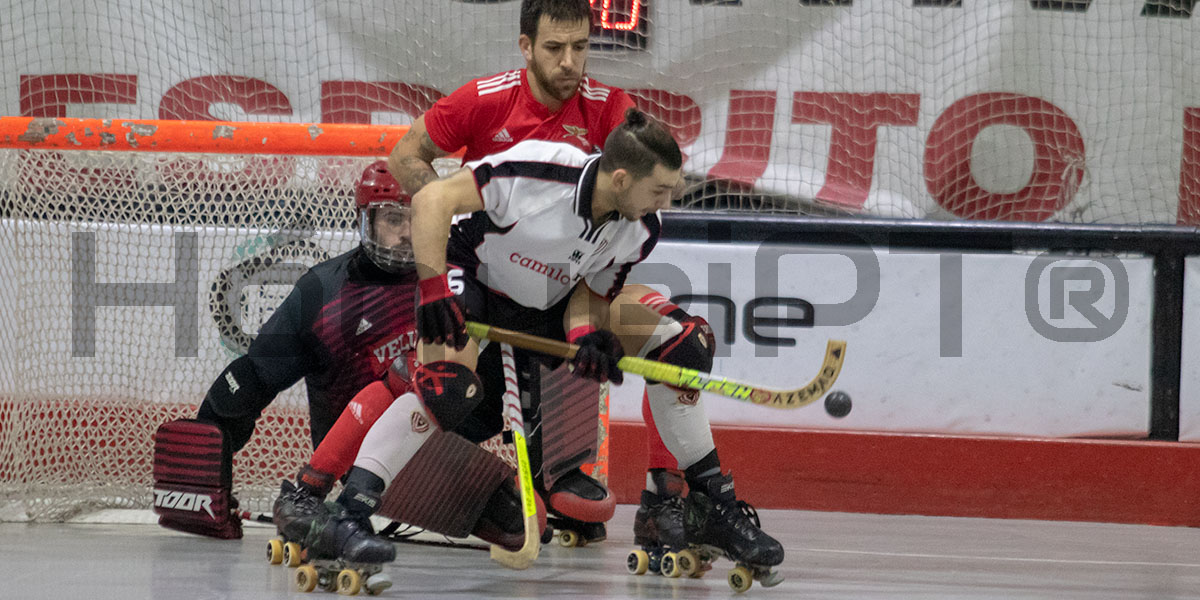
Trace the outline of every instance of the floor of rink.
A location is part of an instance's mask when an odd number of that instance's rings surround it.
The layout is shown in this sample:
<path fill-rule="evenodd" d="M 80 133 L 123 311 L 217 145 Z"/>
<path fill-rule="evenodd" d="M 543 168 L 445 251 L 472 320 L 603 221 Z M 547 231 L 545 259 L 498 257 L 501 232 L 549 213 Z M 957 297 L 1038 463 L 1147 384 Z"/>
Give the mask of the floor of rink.
<path fill-rule="evenodd" d="M 1057 599 L 1200 598 L 1200 531 L 1192 529 L 1108 524 L 875 515 L 766 510 L 760 513 L 766 529 L 784 543 L 787 558 L 780 569 L 787 579 L 774 589 L 755 586 L 743 596 L 780 599 L 961 598 L 980 599 L 1048 598 Z M 321 591 L 305 594 L 293 591 L 289 569 L 268 565 L 265 548 L 274 530 L 258 524 L 248 525 L 243 541 L 219 541 L 171 532 L 152 525 L 0 523 L 0 579 L 4 598 L 70 600 L 315 598 L 328 595 Z M 723 577 L 730 563 L 721 561 L 702 579 L 668 579 L 658 576 L 632 576 L 625 571 L 625 556 L 631 547 L 633 506 L 619 505 L 608 541 L 574 550 L 546 544 L 536 564 L 528 571 L 510 571 L 489 560 L 486 551 L 399 544 L 397 562 L 386 568 L 395 584 L 382 598 L 725 598 L 733 596 Z"/>

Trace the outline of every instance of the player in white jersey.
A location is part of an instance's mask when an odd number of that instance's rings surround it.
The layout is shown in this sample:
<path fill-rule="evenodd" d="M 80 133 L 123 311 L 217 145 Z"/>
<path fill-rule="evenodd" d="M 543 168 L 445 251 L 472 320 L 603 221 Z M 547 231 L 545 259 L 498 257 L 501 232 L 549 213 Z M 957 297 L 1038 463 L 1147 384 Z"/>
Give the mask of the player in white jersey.
<path fill-rule="evenodd" d="M 464 163 L 506 150 L 517 143 L 529 139 L 567 142 L 589 152 L 599 152 L 610 132 L 622 122 L 626 109 L 634 106 L 634 99 L 623 90 L 603 84 L 588 75 L 589 36 L 601 7 L 594 11 L 587 0 L 521 0 L 518 45 L 527 67 L 472 80 L 437 102 L 413 122 L 409 131 L 393 149 L 389 159 L 391 169 L 410 196 L 438 177 L 431 162 L 462 147 Z M 616 500 L 604 485 L 580 469 L 564 470 L 571 458 L 558 457 L 550 466 L 543 460 L 542 443 L 546 427 L 542 427 L 540 403 L 543 382 L 530 382 L 534 403 L 526 425 L 530 426 L 529 448 L 536 488 L 555 518 L 551 522 L 561 529 L 575 531 L 583 543 L 607 538 L 606 522 L 612 518 Z M 682 499 L 683 477 L 674 459 L 661 440 L 650 407 L 649 395 L 672 397 L 677 393 L 663 385 L 646 385 L 641 410 L 646 427 L 646 484 L 634 522 L 634 533 L 638 541 L 674 547 L 683 543 Z M 651 288 L 630 283 L 613 302 L 621 304 L 635 302 L 654 308 L 661 317 L 677 321 L 686 330 L 707 328 L 701 317 L 691 315 Z M 552 481 L 547 468 L 559 474 Z"/>
<path fill-rule="evenodd" d="M 503 296 L 517 305 L 511 312 L 525 313 L 545 311 L 560 304 L 583 281 L 600 296 L 611 297 L 617 292 L 630 266 L 646 256 L 657 240 L 660 226 L 656 210 L 665 204 L 654 202 L 627 208 L 621 219 L 611 215 L 598 218 L 593 213 L 609 209 L 596 207 L 596 187 L 600 155 L 587 155 L 572 145 L 530 139 L 506 151 L 469 164 L 484 208 L 454 225 L 447 250 L 447 261 L 464 271 L 465 276 L 481 281 L 483 291 Z M 655 192 L 663 202 L 668 202 L 678 177 L 657 182 Z"/>
<path fill-rule="evenodd" d="M 667 206 L 681 178 L 681 152 L 665 128 L 630 108 L 623 123 L 610 134 L 598 158 L 559 142 L 526 141 L 425 186 L 413 197 L 413 243 L 419 277 L 420 300 L 417 309 L 420 365 L 412 375 L 418 398 L 442 428 L 453 429 L 473 414 L 482 398 L 478 344 L 466 335 L 465 319 L 572 342 L 580 347 L 572 363 L 576 374 L 601 381 L 623 381 L 617 362 L 627 351 L 704 372 L 711 369 L 711 334 L 700 327 L 687 327 L 640 303 L 613 303 L 631 267 L 648 255 L 659 238 L 658 210 Z M 650 396 L 650 406 L 665 445 L 678 462 L 691 491 L 686 502 L 688 543 L 718 547 L 735 561 L 768 568 L 783 561 L 782 545 L 761 531 L 755 518 L 735 496 L 731 475 L 722 473 L 700 394 L 681 391 L 677 394 Z M 472 214 L 451 228 L 454 214 Z"/>

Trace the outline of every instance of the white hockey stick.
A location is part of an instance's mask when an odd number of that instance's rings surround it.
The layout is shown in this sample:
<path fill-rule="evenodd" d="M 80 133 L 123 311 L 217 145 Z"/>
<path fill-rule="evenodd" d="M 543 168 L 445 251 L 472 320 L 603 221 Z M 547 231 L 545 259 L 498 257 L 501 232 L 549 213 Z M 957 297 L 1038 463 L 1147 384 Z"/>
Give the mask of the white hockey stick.
<path fill-rule="evenodd" d="M 760 405 L 784 409 L 794 409 L 813 403 L 829 391 L 838 378 L 845 356 L 846 342 L 841 340 L 828 340 L 825 355 L 820 371 L 807 385 L 793 390 L 777 390 L 739 382 L 695 370 L 643 358 L 627 356 L 620 359 L 617 366 L 623 371 L 676 386 L 705 391 Z M 476 322 L 467 321 L 468 334 L 478 339 L 486 339 L 571 360 L 575 355 L 579 346 L 560 341 L 517 332 Z"/>
<path fill-rule="evenodd" d="M 491 545 L 490 558 L 507 567 L 519 570 L 528 568 L 538 556 L 540 549 L 540 535 L 536 504 L 526 442 L 520 396 L 517 387 L 517 377 L 512 349 L 509 344 L 501 343 L 501 355 L 506 389 L 503 398 L 503 415 L 511 430 L 518 461 L 518 481 L 524 517 L 525 539 L 521 549 L 513 553 L 497 545 Z"/>

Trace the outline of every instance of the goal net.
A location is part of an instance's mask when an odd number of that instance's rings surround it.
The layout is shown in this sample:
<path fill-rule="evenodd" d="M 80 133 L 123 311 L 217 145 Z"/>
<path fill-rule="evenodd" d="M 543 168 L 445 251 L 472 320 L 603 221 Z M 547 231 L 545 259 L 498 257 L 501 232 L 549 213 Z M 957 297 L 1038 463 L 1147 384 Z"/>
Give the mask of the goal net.
<path fill-rule="evenodd" d="M 230 360 L 241 354 L 305 269 L 357 246 L 352 193 L 364 167 L 405 131 L 399 127 L 191 122 L 111 122 L 83 119 L 38 120 L 0 119 L 0 201 L 0 295 L 6 308 L 0 317 L 0 463 L 0 519 L 62 520 L 101 508 L 146 508 L 151 498 L 152 435 L 159 424 L 177 418 L 192 418 L 213 380 Z M 301 384 L 279 396 L 264 413 L 249 444 L 235 456 L 235 493 L 245 511 L 268 512 L 281 479 L 293 476 L 311 454 L 307 403 Z M 515 464 L 515 454 L 497 438 L 483 445 Z"/>

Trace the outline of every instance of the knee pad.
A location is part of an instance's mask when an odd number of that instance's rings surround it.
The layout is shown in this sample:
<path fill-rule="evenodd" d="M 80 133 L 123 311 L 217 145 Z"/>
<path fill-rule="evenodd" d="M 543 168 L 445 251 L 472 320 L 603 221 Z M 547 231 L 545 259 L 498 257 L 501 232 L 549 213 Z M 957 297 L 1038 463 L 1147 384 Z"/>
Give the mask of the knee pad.
<path fill-rule="evenodd" d="M 707 321 L 701 317 L 689 316 L 679 321 L 684 330 L 648 353 L 648 358 L 699 371 L 710 372 L 715 354 L 715 338 Z"/>
<path fill-rule="evenodd" d="M 482 383 L 476 373 L 464 365 L 450 361 L 436 361 L 429 364 L 417 367 L 413 373 L 413 382 L 414 390 L 429 414 L 443 431 L 451 431 L 457 428 L 474 410 L 484 397 Z"/>

